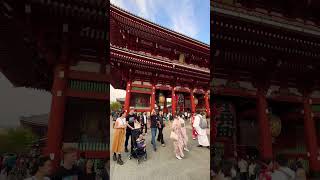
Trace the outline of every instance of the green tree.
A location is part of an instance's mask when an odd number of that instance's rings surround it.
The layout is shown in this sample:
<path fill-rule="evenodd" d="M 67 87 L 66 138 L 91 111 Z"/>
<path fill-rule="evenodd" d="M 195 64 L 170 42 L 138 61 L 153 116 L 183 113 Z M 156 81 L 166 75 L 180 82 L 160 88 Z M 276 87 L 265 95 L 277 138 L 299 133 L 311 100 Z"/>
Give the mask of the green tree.
<path fill-rule="evenodd" d="M 117 110 L 121 109 L 121 104 L 119 102 L 115 101 L 113 103 L 112 101 L 110 107 L 111 111 L 119 111 Z"/>
<path fill-rule="evenodd" d="M 9 129 L 7 132 L 0 135 L 0 153 L 10 152 L 11 153 L 21 153 L 28 152 L 33 142 L 35 142 L 37 139 L 36 135 L 33 134 L 31 130 L 23 128 L 11 128 L 13 129 Z"/>

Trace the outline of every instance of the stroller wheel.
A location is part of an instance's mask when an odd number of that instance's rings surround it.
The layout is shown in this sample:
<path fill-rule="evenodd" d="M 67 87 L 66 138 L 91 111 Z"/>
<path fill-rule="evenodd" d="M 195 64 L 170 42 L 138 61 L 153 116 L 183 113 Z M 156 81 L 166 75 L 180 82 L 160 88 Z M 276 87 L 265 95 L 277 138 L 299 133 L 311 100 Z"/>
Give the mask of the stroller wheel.
<path fill-rule="evenodd" d="M 130 161 L 132 157 L 131 156 L 130 154 L 128 158 Z"/>
<path fill-rule="evenodd" d="M 138 159 L 137 158 L 137 163 L 140 164 L 140 160 Z"/>
<path fill-rule="evenodd" d="M 148 160 L 147 159 L 147 155 L 144 156 L 144 161 Z"/>

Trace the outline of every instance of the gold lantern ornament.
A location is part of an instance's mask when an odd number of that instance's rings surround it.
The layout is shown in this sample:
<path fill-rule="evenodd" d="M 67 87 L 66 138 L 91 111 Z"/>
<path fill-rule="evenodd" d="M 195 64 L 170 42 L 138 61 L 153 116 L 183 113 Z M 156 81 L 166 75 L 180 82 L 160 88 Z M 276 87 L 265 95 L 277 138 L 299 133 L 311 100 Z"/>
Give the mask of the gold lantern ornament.
<path fill-rule="evenodd" d="M 164 105 L 165 100 L 165 96 L 161 93 L 159 95 L 159 104 Z"/>
<path fill-rule="evenodd" d="M 271 136 L 274 138 L 278 137 L 280 135 L 282 126 L 281 121 L 281 120 L 278 116 L 274 115 L 269 115 L 269 120 L 270 126 Z"/>
<path fill-rule="evenodd" d="M 198 100 L 195 96 L 194 98 L 194 104 L 197 105 L 198 104 Z"/>
<path fill-rule="evenodd" d="M 179 56 L 179 62 L 183 64 L 185 63 L 185 54 L 181 53 Z"/>

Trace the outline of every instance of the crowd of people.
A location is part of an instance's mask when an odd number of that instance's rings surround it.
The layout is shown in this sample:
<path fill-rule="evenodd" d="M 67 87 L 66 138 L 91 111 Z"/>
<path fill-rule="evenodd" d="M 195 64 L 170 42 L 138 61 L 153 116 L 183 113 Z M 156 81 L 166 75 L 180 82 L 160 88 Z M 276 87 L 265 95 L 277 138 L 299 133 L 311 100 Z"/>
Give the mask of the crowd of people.
<path fill-rule="evenodd" d="M 189 151 L 188 140 L 188 131 L 186 127 L 186 122 L 189 121 L 192 123 L 192 135 L 193 139 L 197 139 L 199 144 L 198 147 L 205 147 L 209 148 L 209 141 L 207 134 L 208 123 L 205 117 L 198 112 L 193 114 L 189 113 L 178 113 L 174 116 L 170 113 L 165 114 L 161 111 L 157 111 L 153 110 L 150 114 L 145 113 L 136 113 L 135 109 L 130 109 L 130 113 L 123 112 L 119 113 L 115 113 L 117 118 L 114 124 L 114 128 L 113 143 L 111 149 L 113 153 L 113 160 L 122 165 L 123 163 L 121 155 L 123 152 L 129 153 L 129 143 L 130 145 L 130 153 L 133 153 L 135 147 L 143 152 L 147 152 L 146 137 L 150 132 L 152 148 L 156 152 L 158 142 L 162 147 L 166 147 L 166 143 L 173 143 L 175 157 L 180 160 L 186 157 L 184 153 Z M 90 180 L 104 180 L 109 179 L 109 160 L 103 160 L 104 164 L 100 167 L 95 167 L 95 163 L 91 159 L 87 159 L 83 156 L 78 157 L 78 151 L 75 147 L 62 148 L 62 162 L 60 168 L 53 168 L 53 163 L 49 156 L 42 156 L 40 152 L 25 155 L 7 154 L 0 156 L 0 174 L 11 180 L 20 180 L 24 179 L 29 180 L 63 180 L 67 179 Z M 163 132 L 165 128 L 170 128 L 170 137 L 165 137 Z"/>
<path fill-rule="evenodd" d="M 170 113 L 164 113 L 160 109 L 159 111 L 153 110 L 150 115 L 145 112 L 141 113 L 137 113 L 134 108 L 130 108 L 128 115 L 125 111 L 118 113 L 114 113 L 113 118 L 115 119 L 114 126 L 113 142 L 112 145 L 111 152 L 113 152 L 113 160 L 122 166 L 124 163 L 121 154 L 124 153 L 129 153 L 128 145 L 130 140 L 130 153 L 134 155 L 136 151 L 140 149 L 141 154 L 146 151 L 145 139 L 148 133 L 148 127 L 150 128 L 151 134 L 151 141 L 152 149 L 156 152 L 158 147 L 156 140 L 160 143 L 162 147 L 166 147 L 165 139 L 169 138 L 172 142 L 174 147 L 174 151 L 176 158 L 180 160 L 184 158 L 184 151 L 189 151 L 188 146 L 188 138 L 186 126 L 186 121 L 189 120 L 192 124 L 192 133 L 193 139 L 198 139 L 199 147 L 205 147 L 209 149 L 209 141 L 207 135 L 208 122 L 205 116 L 199 112 L 193 114 L 185 112 L 174 115 Z M 171 129 L 170 137 L 164 138 L 163 130 L 169 125 Z"/>
<path fill-rule="evenodd" d="M 212 171 L 212 178 L 215 180 L 306 180 L 306 172 L 302 164 L 301 160 L 297 160 L 289 164 L 288 159 L 283 155 L 279 155 L 273 160 L 267 160 L 259 161 L 253 158 L 239 158 L 238 161 L 226 161 L 215 166 Z"/>
<path fill-rule="evenodd" d="M 54 170 L 52 161 L 49 156 L 27 157 L 23 156 L 19 157 L 13 154 L 8 155 L 2 158 L 1 164 L 0 166 L 1 174 L 5 176 L 8 180 L 23 180 L 21 179 L 30 180 L 65 180 L 69 179 L 86 180 L 109 180 L 109 160 L 107 159 L 103 161 L 104 163 L 99 167 L 94 166 L 93 160 L 84 158 L 78 159 L 78 149 L 71 147 L 66 148 L 62 149 L 62 161 L 61 166 Z"/>
<path fill-rule="evenodd" d="M 30 174 L 33 166 L 34 166 L 36 159 L 40 154 L 40 150 L 38 145 L 34 145 L 28 153 L 8 153 L 0 154 L 0 178 L 1 176 L 10 177 L 14 177 L 17 179 L 22 179 Z"/>

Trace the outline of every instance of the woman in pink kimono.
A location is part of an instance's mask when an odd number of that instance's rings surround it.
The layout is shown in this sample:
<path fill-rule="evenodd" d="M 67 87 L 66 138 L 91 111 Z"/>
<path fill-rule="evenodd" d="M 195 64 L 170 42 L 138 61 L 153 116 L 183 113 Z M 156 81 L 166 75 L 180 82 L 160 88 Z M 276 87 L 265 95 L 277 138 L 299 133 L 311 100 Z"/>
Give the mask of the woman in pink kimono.
<path fill-rule="evenodd" d="M 189 152 L 188 148 L 187 147 L 188 139 L 186 127 L 185 121 L 181 116 L 181 114 L 178 118 L 180 122 L 182 131 L 184 144 L 183 146 L 185 151 Z"/>
<path fill-rule="evenodd" d="M 182 130 L 181 124 L 179 119 L 177 118 L 179 117 L 175 117 L 173 122 L 172 125 L 172 131 L 176 134 L 178 138 L 177 140 L 173 140 L 174 147 L 174 151 L 176 155 L 176 158 L 180 160 L 184 157 L 183 149 L 184 147 L 184 136 Z"/>

